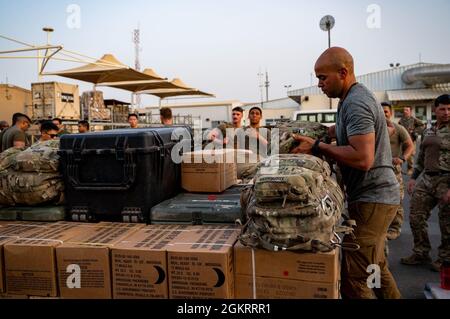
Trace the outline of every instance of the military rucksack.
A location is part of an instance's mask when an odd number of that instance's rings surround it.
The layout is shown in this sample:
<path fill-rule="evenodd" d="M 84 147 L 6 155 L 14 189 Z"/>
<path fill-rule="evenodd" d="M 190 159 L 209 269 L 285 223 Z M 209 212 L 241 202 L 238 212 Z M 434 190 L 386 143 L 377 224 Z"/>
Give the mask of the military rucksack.
<path fill-rule="evenodd" d="M 0 157 L 0 205 L 7 206 L 13 206 L 17 205 L 32 206 L 47 203 L 53 203 L 60 204 L 63 200 L 63 192 L 64 186 L 62 177 L 58 171 L 59 157 L 57 154 L 59 147 L 59 140 L 50 140 L 52 141 L 40 142 L 35 144 L 26 150 L 18 149 L 10 149 L 2 153 Z"/>
<path fill-rule="evenodd" d="M 308 155 L 278 155 L 269 158 L 261 163 L 254 180 L 254 185 L 245 189 L 241 195 L 241 204 L 246 216 L 244 228 L 239 240 L 245 245 L 255 248 L 263 248 L 269 250 L 286 250 L 329 251 L 338 246 L 340 239 L 335 232 L 340 231 L 351 232 L 351 227 L 337 227 L 344 209 L 344 195 L 341 189 L 331 177 L 331 171 L 328 163 L 316 157 Z"/>
<path fill-rule="evenodd" d="M 299 144 L 294 139 L 292 135 L 297 134 L 309 137 L 315 139 L 320 139 L 324 142 L 328 142 L 329 139 L 328 134 L 328 127 L 316 122 L 296 121 L 286 121 L 288 122 L 283 122 L 273 127 L 278 129 L 279 139 L 279 154 L 289 154 Z M 272 134 L 276 132 L 272 129 Z M 272 139 L 274 138 L 273 134 Z"/>

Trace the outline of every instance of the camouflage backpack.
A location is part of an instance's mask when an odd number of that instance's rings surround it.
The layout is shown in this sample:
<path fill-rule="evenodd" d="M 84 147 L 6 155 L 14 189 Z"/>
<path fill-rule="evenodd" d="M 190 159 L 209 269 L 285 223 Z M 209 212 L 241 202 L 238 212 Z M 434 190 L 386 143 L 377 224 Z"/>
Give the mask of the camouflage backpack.
<path fill-rule="evenodd" d="M 272 130 L 271 138 L 275 141 L 276 137 L 274 128 L 278 129 L 279 150 L 279 154 L 290 154 L 291 152 L 298 144 L 293 137 L 293 134 L 298 134 L 316 139 L 319 138 L 325 142 L 329 142 L 328 129 L 329 128 L 319 123 L 300 121 L 287 121 L 274 126 L 266 127 Z M 238 177 L 244 180 L 249 180 L 253 179 L 260 165 L 258 164 L 247 164 L 242 170 L 242 174 Z M 276 153 L 271 155 L 277 155 Z"/>
<path fill-rule="evenodd" d="M 7 206 L 13 206 L 17 205 L 32 206 L 51 202 L 59 204 L 63 201 L 63 190 L 64 186 L 62 178 L 58 172 L 59 158 L 57 154 L 59 144 L 59 140 L 50 140 L 52 141 L 40 142 L 35 144 L 27 150 L 14 149 L 10 149 L 2 153 L 0 157 L 0 205 Z"/>
<path fill-rule="evenodd" d="M 328 127 L 316 122 L 296 121 L 287 121 L 289 122 L 284 122 L 274 127 L 278 129 L 279 133 L 279 154 L 289 154 L 298 144 L 291 135 L 297 134 L 313 138 L 314 139 L 320 139 L 327 143 L 328 139 Z"/>
<path fill-rule="evenodd" d="M 15 170 L 23 172 L 28 172 L 47 173 L 58 172 L 59 158 L 58 152 L 59 148 L 60 140 L 50 140 L 43 142 L 39 142 L 33 145 L 29 148 L 22 152 L 16 155 L 15 160 L 14 166 Z"/>
<path fill-rule="evenodd" d="M 17 155 L 25 149 L 26 148 L 10 148 L 0 153 L 0 173 L 5 171 L 11 167 L 15 165 L 15 160 Z"/>
<path fill-rule="evenodd" d="M 241 204 L 246 214 L 246 223 L 239 240 L 245 245 L 255 248 L 262 248 L 275 251 L 280 250 L 330 251 L 340 244 L 336 232 L 351 232 L 351 228 L 338 226 L 344 207 L 344 195 L 336 182 L 332 179 L 329 165 L 319 158 L 308 155 L 280 155 L 269 158 L 260 165 L 254 181 L 254 185 L 244 190 L 241 196 Z"/>

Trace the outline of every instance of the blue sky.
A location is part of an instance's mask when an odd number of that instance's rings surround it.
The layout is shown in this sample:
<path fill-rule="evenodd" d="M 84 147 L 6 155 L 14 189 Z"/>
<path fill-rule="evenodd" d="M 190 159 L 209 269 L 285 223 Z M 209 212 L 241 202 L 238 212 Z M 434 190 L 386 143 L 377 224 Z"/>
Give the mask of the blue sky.
<path fill-rule="evenodd" d="M 43 44 L 47 39 L 41 28 L 48 25 L 55 29 L 51 42 L 90 56 L 99 57 L 105 53 L 111 53 L 124 63 L 134 65 L 134 50 L 132 42 L 132 30 L 140 24 L 142 45 L 141 64 L 169 78 L 179 77 L 189 85 L 215 94 L 219 100 L 238 99 L 244 102 L 255 102 L 260 100 L 258 72 L 268 70 L 271 84 L 269 93 L 271 98 L 280 98 L 286 95 L 284 85 L 290 85 L 294 88 L 309 86 L 315 60 L 327 46 L 327 35 L 318 26 L 320 18 L 328 13 L 335 16 L 337 23 L 332 32 L 332 44 L 346 47 L 355 57 L 357 75 L 387 69 L 390 62 L 398 62 L 404 65 L 418 62 L 420 53 L 424 62 L 450 63 L 450 32 L 448 16 L 450 0 L 411 1 L 357 0 L 328 1 L 280 0 L 238 0 L 217 1 L 211 0 L 89 1 L 50 1 L 0 0 L 0 34 L 16 38 L 34 44 Z M 5 82 L 7 76 L 10 83 L 29 88 L 31 83 L 37 80 L 36 62 L 21 60 L 0 60 L 0 81 Z M 76 4 L 81 8 L 80 29 L 71 29 L 66 25 L 70 14 L 65 11 L 70 4 Z M 367 21 L 371 14 L 366 11 L 371 4 L 376 4 L 380 7 L 381 28 L 368 28 Z M 128 92 L 106 88 L 105 93 L 108 98 L 130 99 Z M 75 66 L 69 63 L 50 63 L 48 71 L 69 68 Z M 0 51 L 19 46 L 0 39 Z M 143 104 L 156 104 L 156 98 L 146 97 Z M 84 90 L 90 89 L 91 85 L 81 82 L 76 82 Z M 63 78 L 46 77 L 45 80 L 56 80 L 73 83 Z"/>

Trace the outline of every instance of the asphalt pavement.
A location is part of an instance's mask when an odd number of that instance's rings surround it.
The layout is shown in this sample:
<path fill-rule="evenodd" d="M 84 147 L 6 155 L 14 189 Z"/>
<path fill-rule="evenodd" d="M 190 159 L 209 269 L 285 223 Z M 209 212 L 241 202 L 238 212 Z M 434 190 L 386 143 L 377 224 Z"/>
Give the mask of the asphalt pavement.
<path fill-rule="evenodd" d="M 440 283 L 440 273 L 430 271 L 429 266 L 408 266 L 400 263 L 401 257 L 405 257 L 412 254 L 413 243 L 413 239 L 409 223 L 409 210 L 410 196 L 406 193 L 403 204 L 405 213 L 405 220 L 402 229 L 401 237 L 393 241 L 389 241 L 388 248 L 389 246 L 389 267 L 396 280 L 403 297 L 407 299 L 425 299 L 424 288 L 427 283 Z M 428 231 L 432 247 L 431 257 L 435 260 L 437 257 L 437 249 L 440 244 L 440 232 L 438 218 L 438 210 L 434 209 L 428 223 L 429 226 Z M 404 175 L 405 186 L 409 178 Z"/>

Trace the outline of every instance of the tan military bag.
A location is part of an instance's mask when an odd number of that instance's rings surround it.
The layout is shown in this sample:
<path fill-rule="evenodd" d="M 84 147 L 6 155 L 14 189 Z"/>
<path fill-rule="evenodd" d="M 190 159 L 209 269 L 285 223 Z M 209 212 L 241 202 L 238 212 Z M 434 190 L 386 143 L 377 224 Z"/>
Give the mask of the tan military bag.
<path fill-rule="evenodd" d="M 271 250 L 284 250 L 329 251 L 340 245 L 340 239 L 336 232 L 351 232 L 351 228 L 338 226 L 344 209 L 344 195 L 341 189 L 331 176 L 331 172 L 328 163 L 316 157 L 308 155 L 280 155 L 270 157 L 260 165 L 254 181 L 254 185 L 245 189 L 241 196 L 241 203 L 246 215 L 246 223 L 239 240 L 246 246 Z"/>

